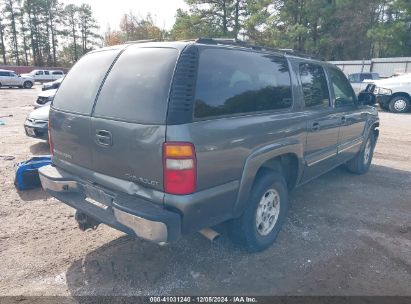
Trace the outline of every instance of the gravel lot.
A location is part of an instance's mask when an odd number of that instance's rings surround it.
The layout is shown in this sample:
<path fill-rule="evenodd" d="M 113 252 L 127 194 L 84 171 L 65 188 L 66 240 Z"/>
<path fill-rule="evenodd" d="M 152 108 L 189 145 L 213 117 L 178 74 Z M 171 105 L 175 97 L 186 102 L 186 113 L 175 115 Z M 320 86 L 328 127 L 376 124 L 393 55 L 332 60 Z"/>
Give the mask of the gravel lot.
<path fill-rule="evenodd" d="M 10 114 L 14 117 L 1 118 L 5 123 L 0 130 L 0 295 L 177 295 L 204 295 L 213 294 L 236 295 L 411 295 L 411 115 L 401 115 L 381 112 L 380 137 L 370 172 L 362 176 L 352 175 L 339 168 L 293 191 L 290 196 L 291 204 L 288 219 L 275 245 L 265 252 L 251 255 L 240 250 L 223 235 L 217 242 L 212 243 L 197 233 L 175 243 L 161 247 L 123 234 L 103 225 L 94 231 L 80 232 L 73 217 L 73 209 L 51 198 L 41 190 L 17 192 L 13 184 L 15 163 L 26 159 L 31 155 L 48 154 L 47 142 L 26 137 L 22 125 L 41 87 L 36 85 L 32 90 L 0 89 L 0 116 Z M 8 160 L 7 156 L 13 156 L 14 160 Z"/>

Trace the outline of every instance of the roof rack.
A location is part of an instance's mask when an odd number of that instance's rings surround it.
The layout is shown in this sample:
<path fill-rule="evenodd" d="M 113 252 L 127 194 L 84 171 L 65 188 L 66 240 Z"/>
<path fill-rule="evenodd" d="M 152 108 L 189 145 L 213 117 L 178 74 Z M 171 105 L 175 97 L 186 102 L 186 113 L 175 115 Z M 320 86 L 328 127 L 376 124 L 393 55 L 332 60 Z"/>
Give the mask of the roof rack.
<path fill-rule="evenodd" d="M 157 39 L 143 39 L 141 40 L 127 41 L 122 44 L 132 44 L 141 43 L 156 42 L 160 40 Z"/>
<path fill-rule="evenodd" d="M 248 48 L 259 51 L 269 51 L 281 53 L 288 55 L 296 56 L 305 58 L 321 60 L 317 57 L 297 51 L 290 49 L 275 48 L 257 45 L 249 44 L 246 42 L 241 40 L 229 38 L 199 38 L 193 41 L 198 43 L 209 44 L 215 44 L 230 45 Z"/>

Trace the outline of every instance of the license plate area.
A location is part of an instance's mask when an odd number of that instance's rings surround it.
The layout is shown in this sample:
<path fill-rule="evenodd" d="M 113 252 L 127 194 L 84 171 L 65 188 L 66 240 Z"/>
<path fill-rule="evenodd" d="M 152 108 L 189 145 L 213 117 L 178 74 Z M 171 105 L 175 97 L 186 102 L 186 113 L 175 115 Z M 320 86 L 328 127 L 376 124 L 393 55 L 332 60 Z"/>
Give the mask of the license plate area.
<path fill-rule="evenodd" d="M 34 129 L 29 127 L 26 127 L 26 131 L 28 135 L 35 136 L 36 136 Z"/>
<path fill-rule="evenodd" d="M 85 194 L 86 198 L 84 199 L 90 203 L 98 207 L 103 209 L 107 209 L 110 205 L 111 207 L 114 198 L 102 190 L 96 187 L 87 185 L 84 185 Z"/>

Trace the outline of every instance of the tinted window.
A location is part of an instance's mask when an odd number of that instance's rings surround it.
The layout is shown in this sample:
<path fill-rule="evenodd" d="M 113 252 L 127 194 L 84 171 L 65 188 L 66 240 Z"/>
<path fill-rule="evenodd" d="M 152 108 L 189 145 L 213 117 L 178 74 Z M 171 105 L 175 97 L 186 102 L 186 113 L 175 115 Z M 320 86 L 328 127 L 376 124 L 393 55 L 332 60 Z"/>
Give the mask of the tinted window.
<path fill-rule="evenodd" d="M 38 71 L 34 74 L 37 75 L 43 75 L 43 71 Z"/>
<path fill-rule="evenodd" d="M 178 56 L 178 50 L 169 48 L 141 48 L 137 46 L 131 46 L 122 54 L 116 62 L 106 80 L 98 99 L 95 110 L 95 116 L 108 117 L 121 120 L 148 123 L 165 123 L 167 108 L 168 96 L 173 72 Z"/>
<path fill-rule="evenodd" d="M 315 107 L 313 106 L 328 107 L 330 104 L 330 100 L 328 86 L 324 70 L 321 66 L 311 64 L 307 64 L 303 63 L 305 64 L 300 64 L 299 70 L 304 100 L 306 107 Z"/>
<path fill-rule="evenodd" d="M 348 76 L 349 81 L 353 83 L 357 83 L 360 82 L 360 75 L 358 74 L 351 74 L 353 75 L 349 75 L 349 78 Z"/>
<path fill-rule="evenodd" d="M 363 73 L 362 75 L 361 73 L 360 80 L 361 82 L 368 79 L 372 79 L 372 74 L 368 73 Z"/>
<path fill-rule="evenodd" d="M 59 71 L 55 71 L 51 73 L 54 75 L 62 75 L 63 73 Z"/>
<path fill-rule="evenodd" d="M 44 71 L 44 73 L 45 75 L 49 75 L 49 71 Z"/>
<path fill-rule="evenodd" d="M 0 76 L 10 76 L 10 73 L 8 72 L 0 72 Z"/>
<path fill-rule="evenodd" d="M 244 51 L 238 51 L 219 49 L 208 49 L 201 52 L 200 57 L 196 88 L 195 109 L 194 117 L 200 118 L 212 116 L 227 115 L 238 113 L 244 113 L 289 108 L 292 104 L 292 97 L 288 65 L 287 61 L 283 58 L 265 54 L 260 54 Z"/>
<path fill-rule="evenodd" d="M 117 50 L 108 50 L 89 54 L 81 58 L 73 67 L 67 75 L 56 95 L 53 102 L 53 107 L 61 110 L 83 114 L 90 114 L 98 90 L 104 77 L 119 51 Z"/>
<path fill-rule="evenodd" d="M 339 106 L 354 105 L 356 98 L 353 90 L 345 75 L 340 70 L 333 68 L 329 69 L 330 78 L 333 88 L 335 100 L 335 106 L 337 107 Z"/>

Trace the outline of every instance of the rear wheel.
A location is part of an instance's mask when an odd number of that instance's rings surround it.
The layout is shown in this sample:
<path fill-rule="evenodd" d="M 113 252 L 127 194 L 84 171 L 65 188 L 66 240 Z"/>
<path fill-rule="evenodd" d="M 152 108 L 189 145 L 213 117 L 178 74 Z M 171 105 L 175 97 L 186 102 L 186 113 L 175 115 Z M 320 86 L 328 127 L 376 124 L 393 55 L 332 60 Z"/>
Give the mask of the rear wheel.
<path fill-rule="evenodd" d="M 33 83 L 29 81 L 25 81 L 23 85 L 24 88 L 26 89 L 30 89 L 33 85 Z"/>
<path fill-rule="evenodd" d="M 397 96 L 393 98 L 392 98 L 389 104 L 389 110 L 394 113 L 404 113 L 409 111 L 411 104 L 410 99 L 405 96 Z"/>
<path fill-rule="evenodd" d="M 279 233 L 285 219 L 288 207 L 288 193 L 286 181 L 281 174 L 274 172 L 266 171 L 258 177 L 252 189 L 248 205 L 240 218 L 232 220 L 229 224 L 230 234 L 234 241 L 238 242 L 250 252 L 256 252 L 264 250 L 273 244 Z"/>
<path fill-rule="evenodd" d="M 361 150 L 353 159 L 346 163 L 346 168 L 351 172 L 355 174 L 363 174 L 367 172 L 368 171 L 371 164 L 375 146 L 375 136 L 373 131 L 371 131 L 364 146 Z"/>

